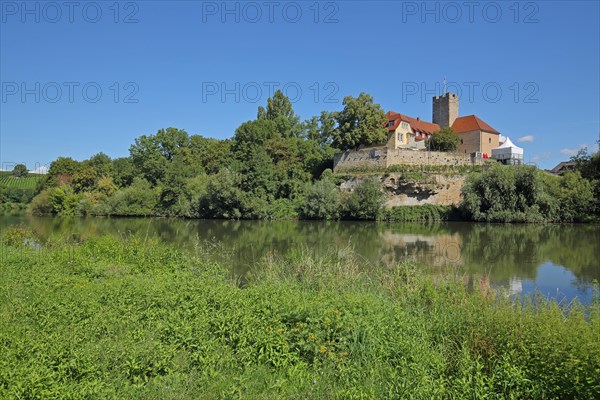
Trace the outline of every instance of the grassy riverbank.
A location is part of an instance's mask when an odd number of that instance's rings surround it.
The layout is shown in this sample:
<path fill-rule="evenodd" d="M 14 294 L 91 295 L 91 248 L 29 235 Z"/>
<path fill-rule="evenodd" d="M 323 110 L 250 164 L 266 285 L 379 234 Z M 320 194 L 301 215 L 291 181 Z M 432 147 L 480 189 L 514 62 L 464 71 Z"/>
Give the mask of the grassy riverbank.
<path fill-rule="evenodd" d="M 179 253 L 172 248 L 135 238 L 122 240 L 106 237 L 90 239 L 83 243 L 48 242 L 39 252 L 20 246 L 20 232 L 13 232 L 11 242 L 2 246 L 0 269 L 0 398 L 263 398 L 564 398 L 594 398 L 600 394 L 600 303 L 593 303 L 586 318 L 583 308 L 573 304 L 568 313 L 542 298 L 528 299 L 514 305 L 503 296 L 493 296 L 485 285 L 465 283 L 460 275 L 441 278 L 422 273 L 422 269 L 409 264 L 390 269 L 365 263 L 349 253 L 336 253 L 316 260 L 300 252 L 285 259 L 270 257 L 244 281 L 243 289 L 222 267 Z"/>

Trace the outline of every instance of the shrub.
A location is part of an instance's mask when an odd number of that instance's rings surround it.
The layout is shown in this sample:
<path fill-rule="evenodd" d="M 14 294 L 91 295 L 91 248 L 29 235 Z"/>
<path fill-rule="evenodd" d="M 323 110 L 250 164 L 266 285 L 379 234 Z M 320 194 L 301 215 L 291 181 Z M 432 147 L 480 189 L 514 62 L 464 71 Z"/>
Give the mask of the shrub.
<path fill-rule="evenodd" d="M 381 210 L 378 216 L 378 220 L 401 222 L 422 222 L 445 221 L 458 219 L 457 210 L 451 206 L 447 206 L 426 204 L 421 206 L 399 206 Z"/>
<path fill-rule="evenodd" d="M 100 209 L 100 213 L 109 215 L 126 216 L 141 216 L 154 215 L 156 206 L 158 202 L 159 198 L 158 192 L 156 188 L 152 188 L 150 183 L 146 180 L 142 178 L 134 178 L 132 185 L 126 188 L 120 189 L 107 199 L 105 204 Z"/>
<path fill-rule="evenodd" d="M 497 222 L 543 222 L 551 219 L 555 205 L 547 195 L 547 190 L 539 171 L 533 166 L 504 166 L 497 163 L 493 165 L 485 172 L 469 175 L 462 189 L 463 201 L 460 206 L 467 217 L 476 221 Z"/>
<path fill-rule="evenodd" d="M 357 186 L 347 199 L 345 205 L 345 213 L 347 218 L 365 220 L 375 220 L 378 214 L 385 201 L 383 192 L 380 183 L 373 179 L 365 179 Z"/>
<path fill-rule="evenodd" d="M 326 178 L 315 182 L 309 186 L 305 194 L 305 198 L 300 208 L 300 212 L 303 218 L 308 219 L 329 220 L 338 219 L 340 215 L 340 206 L 338 198 L 339 190 L 332 179 Z"/>

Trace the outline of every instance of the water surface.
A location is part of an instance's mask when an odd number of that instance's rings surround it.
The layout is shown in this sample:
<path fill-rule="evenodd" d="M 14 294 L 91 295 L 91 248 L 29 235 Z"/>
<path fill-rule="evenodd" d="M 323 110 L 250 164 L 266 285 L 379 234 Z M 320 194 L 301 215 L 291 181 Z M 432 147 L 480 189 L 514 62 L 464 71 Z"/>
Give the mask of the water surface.
<path fill-rule="evenodd" d="M 286 255 L 294 251 L 303 251 L 318 257 L 329 252 L 350 251 L 357 254 L 366 261 L 378 265 L 391 267 L 405 260 L 414 260 L 433 270 L 443 271 L 449 269 L 461 273 L 474 284 L 487 284 L 508 289 L 512 294 L 531 294 L 537 290 L 546 296 L 568 302 L 575 298 L 585 303 L 591 302 L 594 283 L 600 280 L 600 225 L 538 225 L 447 223 L 426 224 L 355 222 L 259 221 L 185 220 L 178 219 L 42 217 L 24 216 L 0 216 L 0 226 L 27 225 L 43 240 L 53 236 L 68 236 L 81 241 L 92 236 L 108 234 L 122 236 L 135 234 L 155 238 L 225 265 L 235 274 L 242 276 L 253 269 L 268 254 Z"/>

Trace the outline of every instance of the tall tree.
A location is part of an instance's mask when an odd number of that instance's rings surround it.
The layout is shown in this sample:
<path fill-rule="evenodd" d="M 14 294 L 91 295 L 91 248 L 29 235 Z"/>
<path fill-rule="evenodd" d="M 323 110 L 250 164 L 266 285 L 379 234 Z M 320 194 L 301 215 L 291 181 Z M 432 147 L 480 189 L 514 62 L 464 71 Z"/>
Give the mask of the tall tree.
<path fill-rule="evenodd" d="M 454 131 L 451 127 L 444 127 L 438 131 L 433 133 L 431 137 L 428 141 L 428 146 L 430 150 L 434 151 L 451 152 L 456 150 L 460 142 L 460 138 Z"/>
<path fill-rule="evenodd" d="M 17 178 L 26 177 L 28 173 L 28 171 L 25 165 L 23 164 L 18 164 L 13 168 L 12 175 Z"/>
<path fill-rule="evenodd" d="M 386 118 L 384 112 L 379 104 L 374 104 L 372 96 L 365 93 L 361 93 L 357 98 L 350 96 L 345 97 L 343 101 L 344 109 L 335 116 L 339 127 L 333 132 L 333 146 L 343 150 L 352 149 L 356 149 L 360 146 L 381 143 L 385 142 L 387 135 L 387 130 L 385 127 Z"/>
<path fill-rule="evenodd" d="M 304 122 L 304 136 L 306 139 L 315 141 L 321 146 L 329 144 L 333 141 L 333 137 L 336 127 L 336 113 L 334 112 L 322 111 L 320 116 L 313 116 L 311 119 Z"/>
<path fill-rule="evenodd" d="M 174 158 L 182 153 L 182 149 L 189 148 L 190 140 L 186 131 L 174 128 L 160 129 L 155 135 L 144 135 L 135 139 L 135 143 L 130 148 L 130 152 L 133 163 L 142 173 L 147 180 L 154 184 L 163 179 L 168 165 Z"/>
<path fill-rule="evenodd" d="M 266 109 L 260 106 L 258 110 L 257 117 L 258 120 L 269 120 L 275 123 L 277 132 L 283 137 L 290 137 L 299 136 L 302 131 L 302 125 L 300 122 L 300 118 L 294 112 L 292 104 L 289 98 L 283 94 L 282 90 L 277 90 L 272 97 L 267 100 L 267 105 Z"/>

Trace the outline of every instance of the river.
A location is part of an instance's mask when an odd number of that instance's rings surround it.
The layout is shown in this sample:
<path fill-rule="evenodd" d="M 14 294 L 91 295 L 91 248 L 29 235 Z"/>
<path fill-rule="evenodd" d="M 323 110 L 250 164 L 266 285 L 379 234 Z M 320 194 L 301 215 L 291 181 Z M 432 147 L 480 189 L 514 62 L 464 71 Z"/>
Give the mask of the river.
<path fill-rule="evenodd" d="M 405 260 L 413 260 L 434 271 L 459 273 L 474 285 L 483 282 L 497 288 L 503 288 L 512 294 L 531 294 L 536 291 L 565 303 L 576 298 L 583 303 L 591 303 L 594 287 L 600 279 L 600 225 L 556 225 L 445 223 L 426 224 L 355 222 L 257 221 L 191 220 L 143 218 L 99 218 L 0 216 L 0 226 L 24 225 L 29 227 L 44 241 L 51 237 L 68 236 L 76 240 L 84 240 L 89 237 L 106 234 L 124 236 L 136 234 L 154 238 L 224 265 L 234 274 L 242 277 L 258 265 L 267 254 L 284 255 L 300 251 L 319 257 L 332 252 L 352 252 L 369 263 L 389 267 Z"/>

